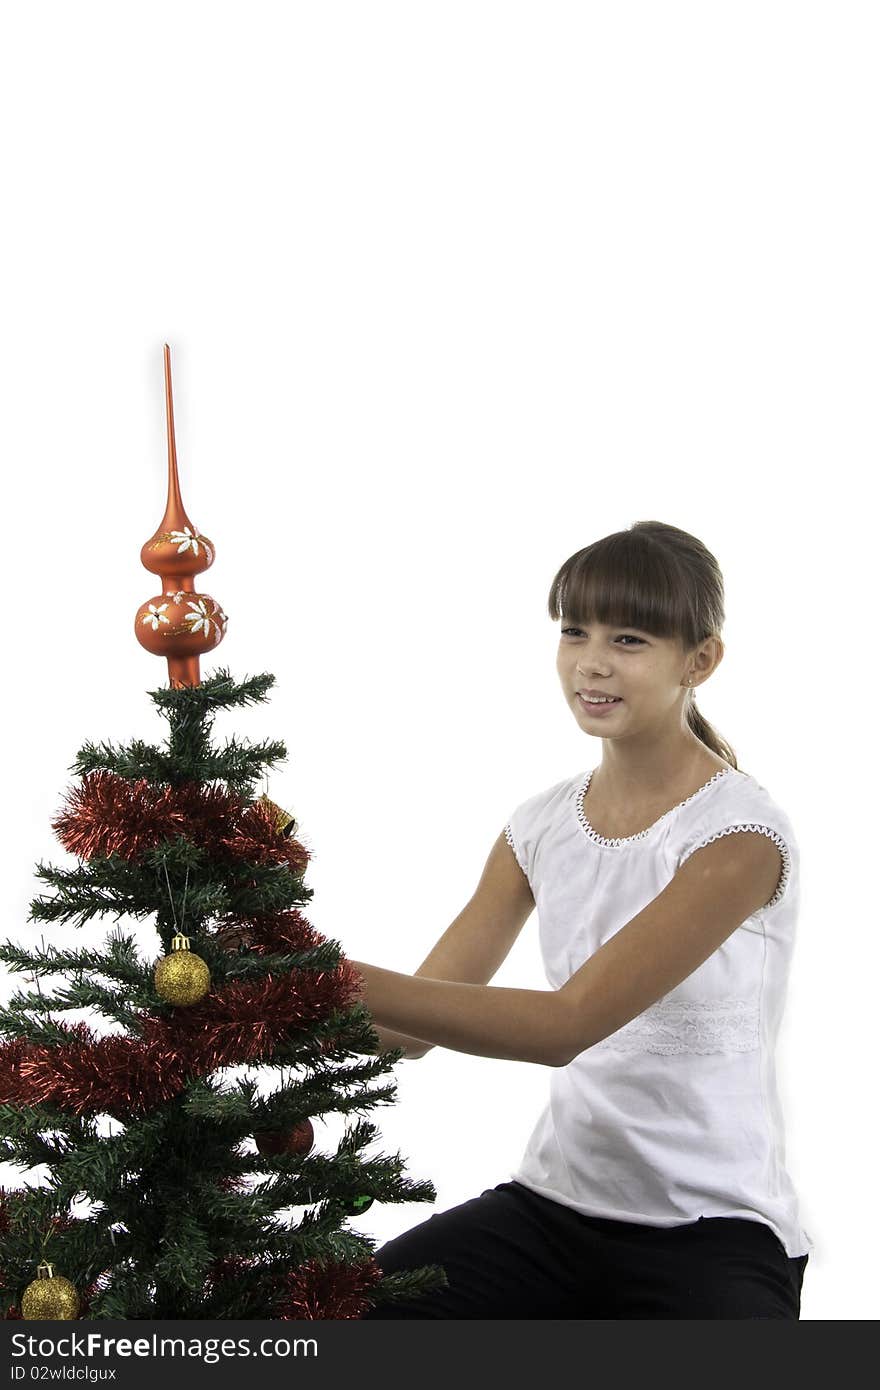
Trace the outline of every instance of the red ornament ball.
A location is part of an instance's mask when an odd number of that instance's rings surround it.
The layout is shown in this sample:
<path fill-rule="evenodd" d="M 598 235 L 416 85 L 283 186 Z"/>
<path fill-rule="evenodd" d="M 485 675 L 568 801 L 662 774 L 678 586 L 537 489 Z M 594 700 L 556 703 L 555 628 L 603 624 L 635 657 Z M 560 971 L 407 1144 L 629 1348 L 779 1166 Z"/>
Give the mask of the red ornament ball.
<path fill-rule="evenodd" d="M 314 1131 L 310 1120 L 305 1119 L 297 1123 L 290 1131 L 263 1131 L 253 1134 L 258 1150 L 263 1156 L 273 1156 L 287 1154 L 303 1156 L 309 1153 L 314 1144 Z"/>

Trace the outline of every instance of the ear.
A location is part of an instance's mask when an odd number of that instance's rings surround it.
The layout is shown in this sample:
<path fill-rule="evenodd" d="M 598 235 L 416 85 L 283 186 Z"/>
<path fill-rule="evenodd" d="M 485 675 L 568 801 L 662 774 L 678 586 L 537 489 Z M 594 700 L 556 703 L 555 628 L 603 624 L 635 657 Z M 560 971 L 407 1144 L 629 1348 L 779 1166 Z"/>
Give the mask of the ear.
<path fill-rule="evenodd" d="M 693 651 L 691 659 L 704 679 L 714 671 L 723 659 L 725 650 L 723 641 L 718 634 L 712 634 Z"/>

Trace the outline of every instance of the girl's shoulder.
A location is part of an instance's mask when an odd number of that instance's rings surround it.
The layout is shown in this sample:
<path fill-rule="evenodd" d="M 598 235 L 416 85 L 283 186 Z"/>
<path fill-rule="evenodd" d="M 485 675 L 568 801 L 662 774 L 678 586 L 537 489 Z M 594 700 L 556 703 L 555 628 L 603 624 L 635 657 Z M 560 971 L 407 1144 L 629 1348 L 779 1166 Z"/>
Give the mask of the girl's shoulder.
<path fill-rule="evenodd" d="M 512 814 L 520 821 L 530 823 L 536 820 L 552 816 L 574 800 L 578 790 L 588 774 L 584 770 L 572 776 L 566 777 L 535 793 L 528 797 L 517 806 Z"/>
<path fill-rule="evenodd" d="M 743 832 L 750 829 L 769 834 L 778 844 L 781 840 L 792 856 L 797 854 L 798 846 L 790 817 L 771 791 L 752 774 L 731 767 L 729 772 L 716 776 L 702 792 L 678 808 L 671 827 L 684 858 L 697 846 L 726 833 Z"/>
<path fill-rule="evenodd" d="M 709 803 L 721 807 L 763 810 L 784 817 L 786 813 L 771 791 L 752 774 L 740 769 L 731 768 L 726 772 L 713 779 L 713 793 Z"/>
<path fill-rule="evenodd" d="M 504 834 L 519 864 L 531 883 L 537 845 L 560 829 L 568 816 L 574 818 L 571 808 L 586 773 L 579 773 L 574 776 L 563 778 L 520 802 L 511 812 L 504 827 Z"/>

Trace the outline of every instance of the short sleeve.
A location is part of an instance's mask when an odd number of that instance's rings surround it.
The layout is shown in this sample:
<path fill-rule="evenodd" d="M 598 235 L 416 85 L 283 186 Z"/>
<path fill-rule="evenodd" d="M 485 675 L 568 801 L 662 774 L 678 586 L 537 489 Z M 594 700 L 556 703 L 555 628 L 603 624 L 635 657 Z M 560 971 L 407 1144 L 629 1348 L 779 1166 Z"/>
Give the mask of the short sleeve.
<path fill-rule="evenodd" d="M 520 868 L 528 880 L 528 871 L 520 852 L 517 847 L 513 832 L 512 823 L 512 819 L 504 826 L 504 835 L 513 853 Z"/>
<path fill-rule="evenodd" d="M 694 852 L 723 836 L 734 833 L 760 833 L 769 837 L 779 849 L 782 860 L 782 869 L 775 893 L 760 911 L 767 911 L 782 901 L 792 875 L 794 838 L 787 827 L 784 834 L 772 825 L 761 821 L 742 820 L 734 821 L 714 830 L 704 826 L 684 849 L 678 860 L 679 869 Z"/>
<path fill-rule="evenodd" d="M 533 893 L 537 891 L 537 879 L 540 875 L 538 861 L 540 857 L 539 846 L 564 812 L 567 799 L 576 783 L 569 779 L 565 779 L 529 798 L 516 807 L 509 817 L 504 829 L 504 834 L 520 868 L 528 881 Z"/>

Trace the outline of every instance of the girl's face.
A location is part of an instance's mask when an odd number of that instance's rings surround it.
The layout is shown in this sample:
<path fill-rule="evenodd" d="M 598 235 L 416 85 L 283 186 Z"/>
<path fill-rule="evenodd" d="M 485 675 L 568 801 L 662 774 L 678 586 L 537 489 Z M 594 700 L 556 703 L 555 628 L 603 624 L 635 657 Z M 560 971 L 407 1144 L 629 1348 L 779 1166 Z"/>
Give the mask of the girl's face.
<path fill-rule="evenodd" d="M 567 702 L 584 731 L 604 738 L 674 723 L 684 728 L 686 702 L 689 698 L 688 677 L 693 677 L 694 689 L 706 673 L 706 652 L 687 654 L 676 639 L 663 639 L 636 628 L 591 624 L 588 628 L 564 617 L 560 625 L 557 669 Z M 615 703 L 588 704 L 587 694 L 619 697 Z"/>

